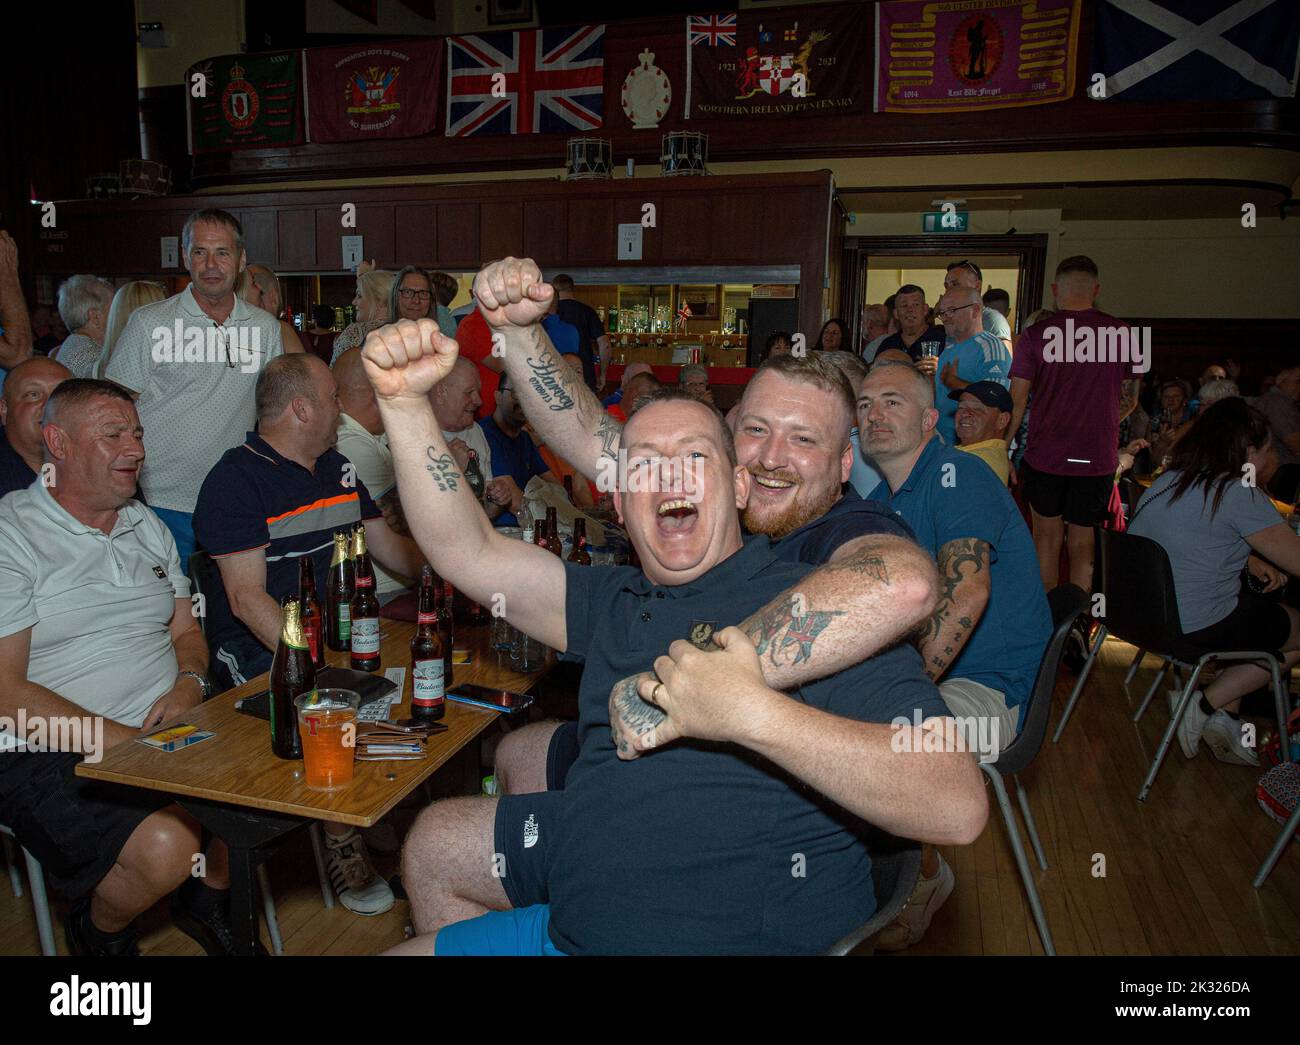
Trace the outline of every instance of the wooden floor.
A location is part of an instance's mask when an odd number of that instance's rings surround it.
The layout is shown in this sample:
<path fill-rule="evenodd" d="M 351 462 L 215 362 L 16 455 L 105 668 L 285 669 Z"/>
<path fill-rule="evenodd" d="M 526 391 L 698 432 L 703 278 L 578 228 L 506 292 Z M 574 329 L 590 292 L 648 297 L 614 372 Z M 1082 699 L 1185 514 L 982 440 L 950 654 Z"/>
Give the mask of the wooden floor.
<path fill-rule="evenodd" d="M 1128 644 L 1108 640 L 1075 715 L 1059 745 L 1047 741 L 1034 766 L 1023 775 L 1047 853 L 1050 870 L 1035 872 L 1059 954 L 1300 954 L 1300 847 L 1286 852 L 1262 890 L 1252 889 L 1251 880 L 1280 828 L 1262 813 L 1253 794 L 1259 771 L 1218 762 L 1205 747 L 1194 761 L 1185 760 L 1175 745 L 1146 804 L 1135 797 L 1169 714 L 1162 693 L 1137 726 L 1129 720 L 1155 669 L 1150 657 L 1127 692 L 1121 680 L 1134 651 Z M 943 850 L 956 875 L 956 890 L 936 917 L 926 938 L 906 954 L 1042 954 L 999 812 L 994 808 L 986 829 L 974 846 Z M 409 916 L 406 902 L 376 918 L 359 917 L 338 906 L 324 910 L 305 834 L 276 855 L 270 870 L 286 954 L 372 954 L 400 941 Z M 29 898 L 14 899 L 6 877 L 0 880 L 0 954 L 40 953 Z M 142 951 L 147 954 L 199 954 L 198 946 L 171 926 L 161 905 L 146 916 Z M 1053 729 L 1075 677 L 1064 672 L 1056 690 Z M 377 858 L 381 873 L 396 872 L 396 858 Z M 62 954 L 62 924 L 55 924 Z M 65 908 L 56 900 L 56 919 Z"/>

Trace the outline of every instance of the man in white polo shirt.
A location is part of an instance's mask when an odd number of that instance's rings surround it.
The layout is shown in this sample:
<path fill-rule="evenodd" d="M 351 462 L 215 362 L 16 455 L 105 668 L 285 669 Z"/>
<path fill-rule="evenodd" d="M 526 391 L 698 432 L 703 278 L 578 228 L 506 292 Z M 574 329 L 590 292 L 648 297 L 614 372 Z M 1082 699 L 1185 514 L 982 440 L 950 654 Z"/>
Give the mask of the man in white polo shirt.
<path fill-rule="evenodd" d="M 182 234 L 182 250 L 193 283 L 177 295 L 136 310 L 126 324 L 103 376 L 139 393 L 137 405 L 145 430 L 146 463 L 141 475 L 142 492 L 174 536 L 183 570 L 195 548 L 192 517 L 202 480 L 227 450 L 241 443 L 255 421 L 254 392 L 258 374 L 268 361 L 283 353 L 279 321 L 267 311 L 246 304 L 233 290 L 246 263 L 241 226 L 233 216 L 219 209 L 198 210 L 187 219 Z"/>
<path fill-rule="evenodd" d="M 388 445 L 373 389 L 364 372 L 359 347 L 343 352 L 332 366 L 341 410 L 338 423 L 336 449 L 356 468 L 356 476 L 370 493 L 389 527 L 402 536 L 410 536 L 401 508 L 391 450 Z M 376 589 L 380 604 L 385 604 L 414 585 L 414 579 L 390 572 L 375 562 Z"/>
<path fill-rule="evenodd" d="M 41 862 L 56 887 L 75 902 L 67 921 L 68 948 L 75 954 L 120 955 L 136 953 L 133 919 L 180 886 L 172 905 L 175 923 L 213 953 L 229 953 L 227 852 L 220 842 L 209 847 L 205 878 L 191 878 L 194 856 L 201 848 L 199 826 L 166 795 L 89 781 L 73 773 L 79 760 L 98 761 L 104 750 L 184 717 L 206 694 L 207 646 L 191 610 L 189 591 L 171 535 L 152 511 L 132 499 L 144 450 L 136 408 L 124 390 L 104 381 L 71 378 L 52 392 L 44 412 L 44 461 L 53 465 L 49 486 L 40 479 L 0 500 L 0 727 L 6 752 L 0 755 L 0 819 Z"/>

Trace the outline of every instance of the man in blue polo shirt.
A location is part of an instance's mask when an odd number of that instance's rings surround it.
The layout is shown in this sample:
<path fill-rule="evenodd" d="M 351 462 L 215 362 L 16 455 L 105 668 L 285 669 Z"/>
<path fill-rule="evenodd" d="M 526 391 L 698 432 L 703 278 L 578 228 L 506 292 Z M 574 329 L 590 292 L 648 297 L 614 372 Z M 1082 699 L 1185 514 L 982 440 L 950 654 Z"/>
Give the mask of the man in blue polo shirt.
<path fill-rule="evenodd" d="M 311 354 L 295 354 L 276 358 L 260 373 L 256 387 L 257 433 L 250 432 L 242 445 L 228 450 L 203 481 L 194 516 L 196 538 L 218 564 L 208 601 L 208 640 L 213 650 L 213 673 L 224 690 L 269 670 L 282 625 L 280 599 L 299 590 L 299 562 L 304 555 L 312 558 L 318 592 L 323 592 L 333 548 L 332 534 L 363 521 L 368 549 L 377 562 L 405 576 L 418 576 L 424 560 L 414 542 L 393 532 L 347 460 L 334 449 L 340 410 L 334 378 L 325 363 Z M 325 824 L 332 879 L 344 905 L 358 914 L 378 914 L 390 908 L 394 899 L 386 884 L 371 871 L 358 833 L 342 825 Z"/>
<path fill-rule="evenodd" d="M 894 507 L 936 559 L 944 593 L 917 640 L 928 673 L 935 679 L 946 702 L 983 758 L 991 759 L 1014 738 L 1052 628 L 1050 613 L 1039 578 L 1033 541 L 1008 491 L 984 463 L 935 439 L 936 414 L 932 381 L 908 365 L 883 364 L 873 369 L 860 387 L 857 412 L 864 446 L 885 478 L 871 496 Z M 927 849 L 920 888 L 939 895 L 952 892 L 952 872 L 933 849 Z M 906 910 L 897 929 L 883 943 L 890 949 L 900 949 L 918 940 L 928 925 L 911 921 Z"/>
<path fill-rule="evenodd" d="M 1005 343 L 992 333 L 983 329 L 982 300 L 978 291 L 969 287 L 955 286 L 940 299 L 936 312 L 943 320 L 949 341 L 939 357 L 934 374 L 934 394 L 939 413 L 937 430 L 948 447 L 956 445 L 955 426 L 956 403 L 948 398 L 948 393 L 980 381 L 995 381 L 1009 388 L 1011 355 Z"/>
<path fill-rule="evenodd" d="M 895 757 L 889 721 L 899 714 L 928 724 L 902 727 L 912 741 L 945 721 L 944 708 L 925 678 L 878 687 L 857 676 L 840 606 L 863 581 L 854 571 L 824 571 L 819 584 L 805 566 L 775 558 L 765 536 L 743 544 L 737 510 L 749 496 L 750 472 L 737 464 L 728 431 L 716 412 L 678 390 L 662 390 L 636 413 L 623 441 L 629 475 L 660 475 L 663 485 L 629 483 L 616 494 L 617 506 L 645 568 L 583 570 L 493 532 L 455 475 L 431 486 L 424 478 L 427 460 L 448 457 L 423 393 L 452 367 L 456 348 L 429 325 L 398 324 L 373 335 L 363 353 L 383 411 L 403 491 L 421 502 L 410 516 L 413 532 L 438 569 L 476 600 L 503 594 L 508 618 L 521 630 L 586 663 L 580 697 L 586 739 L 565 791 L 532 796 L 543 815 L 522 823 L 521 848 L 548 848 L 549 911 L 496 912 L 440 932 L 432 945 L 438 953 L 516 948 L 535 953 L 818 952 L 872 911 L 863 819 L 897 834 L 969 840 L 981 829 L 987 809 L 974 764 L 960 751 Z M 751 639 L 727 631 L 720 643 L 761 679 L 768 665 L 816 661 L 827 678 L 789 698 L 754 682 L 735 721 L 706 739 L 744 745 L 762 757 L 728 745 L 682 743 L 629 762 L 621 761 L 605 717 L 612 684 L 628 678 L 673 637 L 703 642 L 731 617 L 759 610 L 771 599 Z M 480 274 L 475 293 L 492 326 L 531 326 L 549 291 L 514 284 L 515 299 L 499 305 L 500 281 Z M 839 741 L 855 754 L 828 774 L 822 752 Z M 775 708 L 790 728 L 745 733 Z M 694 481 L 679 487 L 670 466 L 689 469 Z M 797 596 L 772 598 L 797 581 Z M 406 950 L 429 950 L 427 937 Z M 945 809 L 936 815 L 931 787 Z M 516 873 L 506 853 L 505 874 Z"/>
<path fill-rule="evenodd" d="M 502 374 L 497 389 L 494 413 L 478 423 L 490 448 L 493 478 L 510 477 L 513 481 L 513 488 L 508 484 L 498 484 L 497 488 L 502 499 L 503 512 L 493 522 L 498 526 L 514 526 L 518 524 L 516 516 L 524 501 L 523 492 L 532 478 L 539 477 L 558 486 L 560 481 L 545 462 L 528 432 L 524 430 L 526 420 L 522 406 L 513 392 L 511 380 L 508 375 Z"/>

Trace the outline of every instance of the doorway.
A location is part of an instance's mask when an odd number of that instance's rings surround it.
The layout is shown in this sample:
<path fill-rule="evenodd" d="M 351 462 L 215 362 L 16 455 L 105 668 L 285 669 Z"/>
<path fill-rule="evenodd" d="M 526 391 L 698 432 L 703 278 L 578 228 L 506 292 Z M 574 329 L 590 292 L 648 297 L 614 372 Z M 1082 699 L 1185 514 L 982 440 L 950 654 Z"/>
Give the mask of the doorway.
<path fill-rule="evenodd" d="M 861 312 L 864 305 L 882 302 L 902 285 L 911 283 L 926 289 L 926 302 L 933 306 L 942 293 L 946 266 L 953 261 L 972 260 L 983 272 L 983 292 L 993 289 L 1005 290 L 1010 298 L 1009 321 L 1014 335 L 1024 328 L 1026 319 L 1040 307 L 1045 283 L 1045 271 L 1048 237 L 1045 233 L 1032 235 L 976 236 L 929 235 L 903 236 L 852 237 L 845 240 L 841 295 L 844 306 L 843 318 L 851 327 L 854 344 L 861 344 Z"/>

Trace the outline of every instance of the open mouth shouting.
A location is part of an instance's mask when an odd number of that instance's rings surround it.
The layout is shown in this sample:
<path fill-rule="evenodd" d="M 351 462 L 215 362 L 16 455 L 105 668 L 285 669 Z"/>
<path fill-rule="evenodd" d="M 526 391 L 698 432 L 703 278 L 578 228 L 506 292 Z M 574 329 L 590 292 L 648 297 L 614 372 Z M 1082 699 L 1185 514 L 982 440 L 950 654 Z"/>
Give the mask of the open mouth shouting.
<path fill-rule="evenodd" d="M 681 498 L 662 501 L 656 509 L 656 525 L 661 534 L 671 536 L 690 533 L 694 528 L 699 516 L 698 504 Z"/>

